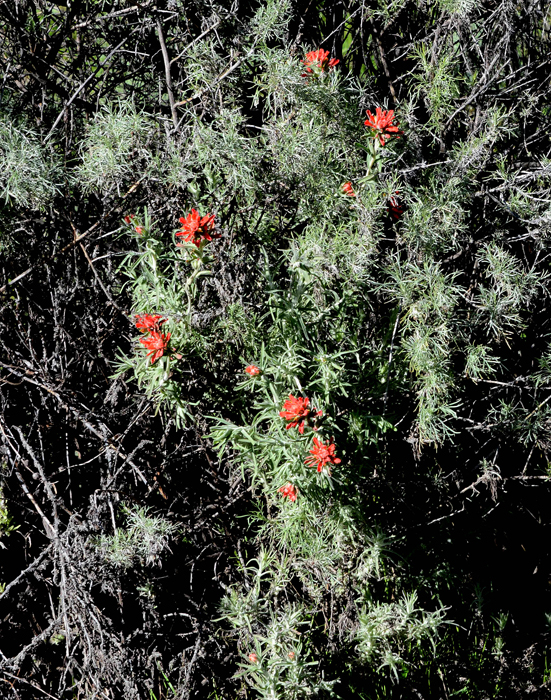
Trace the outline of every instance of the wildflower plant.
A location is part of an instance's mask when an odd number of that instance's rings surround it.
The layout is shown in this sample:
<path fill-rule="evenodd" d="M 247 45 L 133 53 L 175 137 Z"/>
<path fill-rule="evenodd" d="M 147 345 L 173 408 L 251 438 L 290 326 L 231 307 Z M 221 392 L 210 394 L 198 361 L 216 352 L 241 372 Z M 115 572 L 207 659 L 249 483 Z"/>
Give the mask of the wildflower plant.
<path fill-rule="evenodd" d="M 441 0 L 432 6 L 398 1 L 347 5 L 269 0 L 229 8 L 223 3 L 93 3 L 26 2 L 3 8 L 0 173 L 3 294 L 0 400 L 3 469 L 0 511 L 9 556 L 1 598 L 14 633 L 0 659 L 10 700 L 25 692 L 88 698 L 157 696 L 282 699 L 309 697 L 499 697 L 473 679 L 541 666 L 542 637 L 514 664 L 505 613 L 527 640 L 525 620 L 543 618 L 536 604 L 527 616 L 510 574 L 530 570 L 523 583 L 546 601 L 549 564 L 533 533 L 545 521 L 550 457 L 549 243 L 551 231 L 548 80 L 550 39 L 545 12 L 498 0 L 489 7 L 466 0 Z M 487 613 L 468 597 L 481 579 L 490 592 Z"/>

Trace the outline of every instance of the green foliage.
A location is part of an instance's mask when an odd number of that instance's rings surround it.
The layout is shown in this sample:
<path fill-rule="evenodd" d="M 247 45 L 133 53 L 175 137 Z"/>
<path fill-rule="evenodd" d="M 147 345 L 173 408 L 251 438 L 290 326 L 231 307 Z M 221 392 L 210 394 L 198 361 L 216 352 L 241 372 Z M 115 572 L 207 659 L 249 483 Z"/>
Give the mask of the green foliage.
<path fill-rule="evenodd" d="M 9 511 L 6 499 L 2 488 L 0 488 L 0 536 L 8 536 L 19 529 L 20 525 L 15 525 L 13 515 Z"/>

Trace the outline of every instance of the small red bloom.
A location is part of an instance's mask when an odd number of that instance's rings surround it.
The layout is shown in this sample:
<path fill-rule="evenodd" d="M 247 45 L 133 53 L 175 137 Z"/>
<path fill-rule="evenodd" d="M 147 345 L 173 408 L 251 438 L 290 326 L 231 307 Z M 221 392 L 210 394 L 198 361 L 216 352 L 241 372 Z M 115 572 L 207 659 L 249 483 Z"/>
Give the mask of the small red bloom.
<path fill-rule="evenodd" d="M 294 397 L 291 393 L 288 398 L 284 403 L 282 411 L 278 414 L 289 422 L 285 429 L 297 427 L 300 434 L 304 434 L 304 429 L 305 421 L 312 418 L 323 415 L 322 411 L 318 411 L 314 408 L 310 409 L 309 406 L 310 401 L 309 398 Z"/>
<path fill-rule="evenodd" d="M 250 653 L 248 657 L 250 662 L 255 664 L 258 663 L 258 657 L 256 653 L 252 652 L 253 653 Z"/>
<path fill-rule="evenodd" d="M 388 211 L 396 220 L 400 219 L 400 218 L 404 211 L 404 208 L 399 202 L 395 195 L 398 195 L 400 194 L 396 191 L 394 195 L 390 196 L 389 201 Z"/>
<path fill-rule="evenodd" d="M 317 466 L 317 471 L 321 473 L 326 465 L 331 464 L 335 465 L 341 463 L 341 459 L 335 456 L 335 444 L 328 440 L 324 443 L 316 437 L 313 438 L 314 445 L 313 449 L 309 451 L 311 455 L 305 459 L 305 463 L 308 466 Z M 330 467 L 327 468 L 330 474 Z"/>
<path fill-rule="evenodd" d="M 244 371 L 253 377 L 259 375 L 261 372 L 260 368 L 255 365 L 250 365 L 246 367 Z"/>
<path fill-rule="evenodd" d="M 203 217 L 193 208 L 190 213 L 186 218 L 182 217 L 179 220 L 182 225 L 182 229 L 176 233 L 176 236 L 181 238 L 188 243 L 192 243 L 199 248 L 203 241 L 211 241 L 215 238 L 219 238 L 221 235 L 214 232 L 215 221 L 215 215 L 209 214 Z"/>
<path fill-rule="evenodd" d="M 124 217 L 124 219 L 125 223 L 130 224 L 132 224 L 134 219 L 135 219 L 135 215 L 128 215 Z M 143 232 L 143 228 L 139 226 L 135 226 L 135 230 L 140 236 Z"/>
<path fill-rule="evenodd" d="M 161 315 L 141 314 L 136 315 L 136 325 L 135 323 L 137 329 L 146 332 L 159 332 L 162 324 L 166 323 L 166 319 L 163 319 Z"/>
<path fill-rule="evenodd" d="M 140 343 L 144 345 L 150 352 L 146 355 L 151 357 L 151 362 L 152 364 L 158 359 L 162 357 L 167 348 L 171 335 L 170 333 L 166 334 L 162 334 L 157 331 L 151 331 L 149 336 L 140 339 Z"/>
<path fill-rule="evenodd" d="M 288 657 L 290 660 L 294 660 L 296 655 L 295 656 L 295 652 L 291 651 L 288 653 Z"/>
<path fill-rule="evenodd" d="M 287 483 L 287 484 L 279 488 L 278 492 L 282 493 L 283 497 L 288 497 L 290 501 L 295 502 L 297 498 L 297 491 L 295 487 L 291 483 Z"/>
<path fill-rule="evenodd" d="M 344 194 L 351 197 L 356 197 L 356 194 L 353 189 L 351 182 L 350 181 L 341 185 L 341 189 Z"/>
<path fill-rule="evenodd" d="M 326 70 L 330 70 L 339 63 L 339 60 L 334 58 L 329 59 L 329 52 L 320 48 L 316 51 L 313 51 L 306 54 L 305 58 L 302 62 L 306 65 L 306 73 L 301 76 L 305 77 L 317 71 L 322 73 Z"/>
<path fill-rule="evenodd" d="M 363 124 L 376 132 L 376 136 L 383 147 L 385 144 L 385 139 L 394 136 L 398 138 L 404 133 L 398 127 L 392 123 L 394 119 L 394 110 L 384 111 L 377 107 L 376 112 L 374 116 L 368 109 L 366 113 L 368 117 Z"/>

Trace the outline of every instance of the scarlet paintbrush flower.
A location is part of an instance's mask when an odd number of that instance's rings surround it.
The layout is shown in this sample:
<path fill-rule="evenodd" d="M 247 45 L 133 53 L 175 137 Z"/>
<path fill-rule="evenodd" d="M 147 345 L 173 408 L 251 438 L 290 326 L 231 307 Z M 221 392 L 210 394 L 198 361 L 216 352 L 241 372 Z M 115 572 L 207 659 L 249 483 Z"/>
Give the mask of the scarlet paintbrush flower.
<path fill-rule="evenodd" d="M 255 664 L 258 663 L 258 657 L 256 653 L 252 652 L 253 653 L 250 653 L 248 657 L 250 662 Z"/>
<path fill-rule="evenodd" d="M 151 362 L 152 364 L 158 359 L 162 357 L 167 348 L 168 343 L 172 333 L 162 334 L 157 331 L 152 331 L 148 337 L 141 338 L 139 342 L 151 351 L 146 355 L 151 357 Z"/>
<path fill-rule="evenodd" d="M 310 456 L 305 459 L 305 463 L 308 466 L 316 466 L 318 472 L 322 472 L 325 466 L 331 464 L 333 465 L 341 463 L 341 459 L 335 456 L 335 444 L 328 440 L 324 443 L 316 437 L 313 438 L 314 446 L 312 450 L 310 450 Z M 330 467 L 328 467 L 328 471 L 330 472 Z"/>
<path fill-rule="evenodd" d="M 302 62 L 306 65 L 306 73 L 301 77 L 306 77 L 310 74 L 317 72 L 323 72 L 331 69 L 339 63 L 339 60 L 334 58 L 329 59 L 329 52 L 320 48 L 316 51 L 313 51 L 306 54 L 305 58 Z"/>
<path fill-rule="evenodd" d="M 379 140 L 382 146 L 386 145 L 384 140 L 393 136 L 398 138 L 404 133 L 398 127 L 392 123 L 394 119 L 394 110 L 384 111 L 377 107 L 376 112 L 374 116 L 368 109 L 366 113 L 368 117 L 363 124 L 376 132 L 376 136 Z"/>
<path fill-rule="evenodd" d="M 135 219 L 135 215 L 128 215 L 124 217 L 124 219 L 125 223 L 130 224 L 132 224 L 134 219 Z M 139 226 L 134 226 L 135 231 L 140 235 L 143 233 L 143 228 Z"/>
<path fill-rule="evenodd" d="M 404 208 L 399 202 L 395 195 L 398 195 L 399 195 L 399 191 L 394 193 L 396 194 L 389 197 L 389 202 L 388 211 L 394 218 L 398 220 L 404 212 Z"/>
<path fill-rule="evenodd" d="M 283 497 L 288 497 L 290 501 L 295 502 L 297 498 L 297 492 L 295 487 L 291 483 L 287 483 L 287 484 L 279 488 L 278 492 L 282 493 Z"/>
<path fill-rule="evenodd" d="M 299 397 L 295 398 L 291 393 L 288 398 L 284 403 L 282 410 L 278 414 L 289 422 L 285 429 L 297 427 L 300 434 L 304 434 L 304 429 L 305 421 L 312 418 L 323 415 L 322 411 L 318 411 L 314 408 L 310 409 L 309 406 L 310 401 L 308 397 L 303 398 Z"/>
<path fill-rule="evenodd" d="M 215 238 L 219 238 L 221 235 L 214 232 L 215 221 L 215 215 L 209 214 L 203 217 L 193 208 L 190 213 L 186 218 L 182 217 L 179 220 L 182 225 L 182 229 L 176 233 L 176 236 L 183 239 L 186 243 L 192 243 L 199 248 L 203 241 L 211 241 Z"/>
<path fill-rule="evenodd" d="M 141 314 L 136 315 L 136 325 L 135 323 L 137 329 L 146 332 L 159 332 L 162 324 L 166 323 L 166 319 L 163 319 L 161 315 Z"/>
<path fill-rule="evenodd" d="M 261 372 L 260 368 L 255 365 L 250 365 L 246 367 L 244 371 L 253 377 L 259 375 Z"/>
<path fill-rule="evenodd" d="M 343 193 L 344 194 L 351 197 L 356 197 L 356 194 L 353 189 L 352 185 L 350 181 L 347 182 L 341 185 L 341 189 Z"/>

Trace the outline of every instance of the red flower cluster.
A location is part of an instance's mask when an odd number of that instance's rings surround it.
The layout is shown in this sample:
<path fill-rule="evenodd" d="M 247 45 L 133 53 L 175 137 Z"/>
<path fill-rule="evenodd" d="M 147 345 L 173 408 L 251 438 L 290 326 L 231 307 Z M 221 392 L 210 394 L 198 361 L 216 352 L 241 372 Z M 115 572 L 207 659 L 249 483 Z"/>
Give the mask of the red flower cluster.
<path fill-rule="evenodd" d="M 214 231 L 215 223 L 215 215 L 209 214 L 203 217 L 193 208 L 190 213 L 186 218 L 182 217 L 179 220 L 182 225 L 182 229 L 176 233 L 176 237 L 182 238 L 185 242 L 194 244 L 195 246 L 200 247 L 203 241 L 211 241 L 215 238 L 220 238 L 220 235 Z"/>
<path fill-rule="evenodd" d="M 246 367 L 244 371 L 248 374 L 253 377 L 258 376 L 261 372 L 260 368 L 255 365 L 250 365 Z"/>
<path fill-rule="evenodd" d="M 398 127 L 392 123 L 394 119 L 394 110 L 384 111 L 377 107 L 376 112 L 374 116 L 368 109 L 366 113 L 368 117 L 363 124 L 376 132 L 376 136 L 379 140 L 382 146 L 386 145 L 384 140 L 394 136 L 398 138 L 404 133 Z"/>
<path fill-rule="evenodd" d="M 158 359 L 162 357 L 167 349 L 168 343 L 171 337 L 170 333 L 165 334 L 161 333 L 161 326 L 167 321 L 159 315 L 144 314 L 136 316 L 136 328 L 144 332 L 148 333 L 147 337 L 140 338 L 140 343 L 150 351 L 147 355 L 151 360 L 152 365 Z"/>
<path fill-rule="evenodd" d="M 353 189 L 352 185 L 350 181 L 347 182 L 341 185 L 341 189 L 343 193 L 344 194 L 351 197 L 356 197 L 356 194 Z"/>
<path fill-rule="evenodd" d="M 320 48 L 316 51 L 313 51 L 306 54 L 305 58 L 302 62 L 306 65 L 306 72 L 301 77 L 306 77 L 316 71 L 323 72 L 331 69 L 339 63 L 339 60 L 334 58 L 329 59 L 329 52 Z"/>
<path fill-rule="evenodd" d="M 250 662 L 253 663 L 258 663 L 258 659 L 259 661 L 257 654 L 253 652 L 251 652 L 248 657 Z"/>
<path fill-rule="evenodd" d="M 279 488 L 278 492 L 282 493 L 283 497 L 288 497 L 291 502 L 295 502 L 297 498 L 297 491 L 295 487 L 291 483 L 287 483 L 287 484 Z"/>
<path fill-rule="evenodd" d="M 171 335 L 170 333 L 166 334 L 162 334 L 157 332 L 152 332 L 148 337 L 140 339 L 140 343 L 151 351 L 146 355 L 151 357 L 151 362 L 152 364 L 158 359 L 162 357 L 167 349 L 168 343 L 170 339 Z"/>
<path fill-rule="evenodd" d="M 308 397 L 303 398 L 299 397 L 295 398 L 291 393 L 288 399 L 284 402 L 283 409 L 278 414 L 289 422 L 285 429 L 297 427 L 300 434 L 304 434 L 304 429 L 305 421 L 323 415 L 322 411 L 317 411 L 313 406 L 310 410 L 309 405 L 310 401 Z"/>
<path fill-rule="evenodd" d="M 335 456 L 336 445 L 328 440 L 324 443 L 315 437 L 313 438 L 314 446 L 310 452 L 311 456 L 307 457 L 304 463 L 308 466 L 316 466 L 318 472 L 323 472 L 325 465 L 335 465 L 340 463 L 341 459 Z M 330 467 L 327 467 L 329 474 L 330 472 Z"/>

